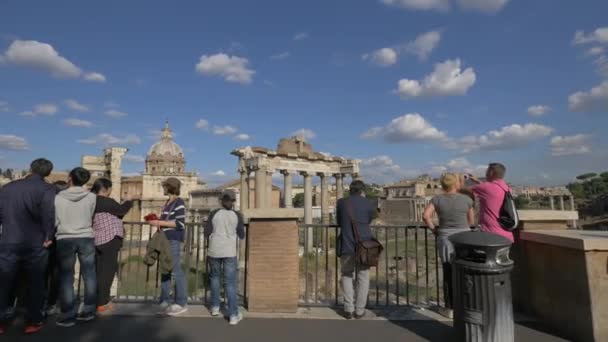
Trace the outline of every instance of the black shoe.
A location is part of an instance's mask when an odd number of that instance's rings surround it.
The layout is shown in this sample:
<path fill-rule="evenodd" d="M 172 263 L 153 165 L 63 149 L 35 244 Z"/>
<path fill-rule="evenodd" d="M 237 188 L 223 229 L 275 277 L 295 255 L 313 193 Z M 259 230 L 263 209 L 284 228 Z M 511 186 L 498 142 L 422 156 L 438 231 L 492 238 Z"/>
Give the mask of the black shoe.
<path fill-rule="evenodd" d="M 349 320 L 353 319 L 354 315 L 352 312 L 344 312 L 343 315 L 344 318 L 348 320 Z"/>
<path fill-rule="evenodd" d="M 358 320 L 363 318 L 365 316 L 365 312 L 361 314 L 356 314 L 355 312 L 354 317 L 354 318 Z"/>
<path fill-rule="evenodd" d="M 56 321 L 56 325 L 60 327 L 63 327 L 67 328 L 72 327 L 76 325 L 76 320 L 73 318 L 69 318 L 67 319 L 60 319 Z"/>
<path fill-rule="evenodd" d="M 76 320 L 77 320 L 81 322 L 88 322 L 93 320 L 97 317 L 96 316 L 94 312 L 90 312 L 88 313 L 82 313 L 78 314 Z"/>

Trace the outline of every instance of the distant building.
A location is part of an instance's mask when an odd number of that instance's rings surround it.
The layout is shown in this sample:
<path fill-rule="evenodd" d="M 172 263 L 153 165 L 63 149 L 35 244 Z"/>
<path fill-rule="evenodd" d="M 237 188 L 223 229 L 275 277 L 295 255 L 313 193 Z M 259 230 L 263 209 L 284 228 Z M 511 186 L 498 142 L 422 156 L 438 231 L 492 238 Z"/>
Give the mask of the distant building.
<path fill-rule="evenodd" d="M 442 191 L 439 179 L 435 179 L 428 175 L 423 175 L 415 179 L 407 180 L 403 180 L 394 184 L 384 187 L 384 196 L 386 199 L 401 198 L 416 198 L 431 197 L 442 193 Z"/>
<path fill-rule="evenodd" d="M 564 186 L 541 187 L 535 186 L 513 186 L 512 188 L 514 196 L 523 196 L 527 198 L 534 196 L 540 196 L 544 197 L 547 196 L 572 196 L 572 193 Z"/>

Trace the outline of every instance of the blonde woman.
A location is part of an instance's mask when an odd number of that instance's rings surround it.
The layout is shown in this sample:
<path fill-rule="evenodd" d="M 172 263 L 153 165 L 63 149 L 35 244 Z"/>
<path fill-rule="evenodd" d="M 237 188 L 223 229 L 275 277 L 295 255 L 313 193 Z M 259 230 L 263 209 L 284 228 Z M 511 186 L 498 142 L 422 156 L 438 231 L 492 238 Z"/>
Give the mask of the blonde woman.
<path fill-rule="evenodd" d="M 461 185 L 459 177 L 455 174 L 449 173 L 441 176 L 441 185 L 445 193 L 437 196 L 433 198 L 425 210 L 423 217 L 430 230 L 437 236 L 437 249 L 443 265 L 443 274 L 445 307 L 442 311 L 443 316 L 453 318 L 452 305 L 452 281 L 451 262 L 454 252 L 454 248 L 448 238 L 450 235 L 470 230 L 470 226 L 474 224 L 474 202 L 472 198 L 459 192 Z M 439 226 L 435 226 L 434 217 L 436 213 L 439 219 Z"/>

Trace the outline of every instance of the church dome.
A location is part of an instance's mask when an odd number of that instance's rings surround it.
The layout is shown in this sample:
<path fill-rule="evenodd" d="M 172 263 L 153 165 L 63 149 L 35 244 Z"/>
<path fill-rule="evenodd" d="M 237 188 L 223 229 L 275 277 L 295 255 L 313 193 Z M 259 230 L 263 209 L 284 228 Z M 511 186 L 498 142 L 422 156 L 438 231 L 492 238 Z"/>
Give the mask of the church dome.
<path fill-rule="evenodd" d="M 150 147 L 147 157 L 157 159 L 162 158 L 173 159 L 178 159 L 183 158 L 184 154 L 182 148 L 178 144 L 173 141 L 173 135 L 171 130 L 167 122 L 161 134 L 161 140 Z"/>

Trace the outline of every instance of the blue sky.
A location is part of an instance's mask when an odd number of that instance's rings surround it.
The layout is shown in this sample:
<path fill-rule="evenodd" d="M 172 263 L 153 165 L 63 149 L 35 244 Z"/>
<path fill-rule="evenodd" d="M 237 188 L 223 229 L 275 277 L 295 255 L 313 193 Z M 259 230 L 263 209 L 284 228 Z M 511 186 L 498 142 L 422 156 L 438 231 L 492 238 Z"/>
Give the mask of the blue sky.
<path fill-rule="evenodd" d="M 0 167 L 24 168 L 33 157 L 46 156 L 54 161 L 58 170 L 78 165 L 81 154 L 96 154 L 107 144 L 124 145 L 130 149 L 124 172 L 131 173 L 143 170 L 142 159 L 167 118 L 185 152 L 189 169 L 198 171 L 203 179 L 215 184 L 233 177 L 237 161 L 229 153 L 234 148 L 248 145 L 274 147 L 280 138 L 303 133 L 318 151 L 363 160 L 365 179 L 384 183 L 424 172 L 477 171 L 490 161 L 503 161 L 509 169 L 509 180 L 515 183 L 560 184 L 583 172 L 608 170 L 606 127 L 608 120 L 608 2 L 600 0 L 571 1 L 531 0 L 412 0 L 252 1 L 134 1 L 73 2 L 5 1 L 0 6 Z"/>

